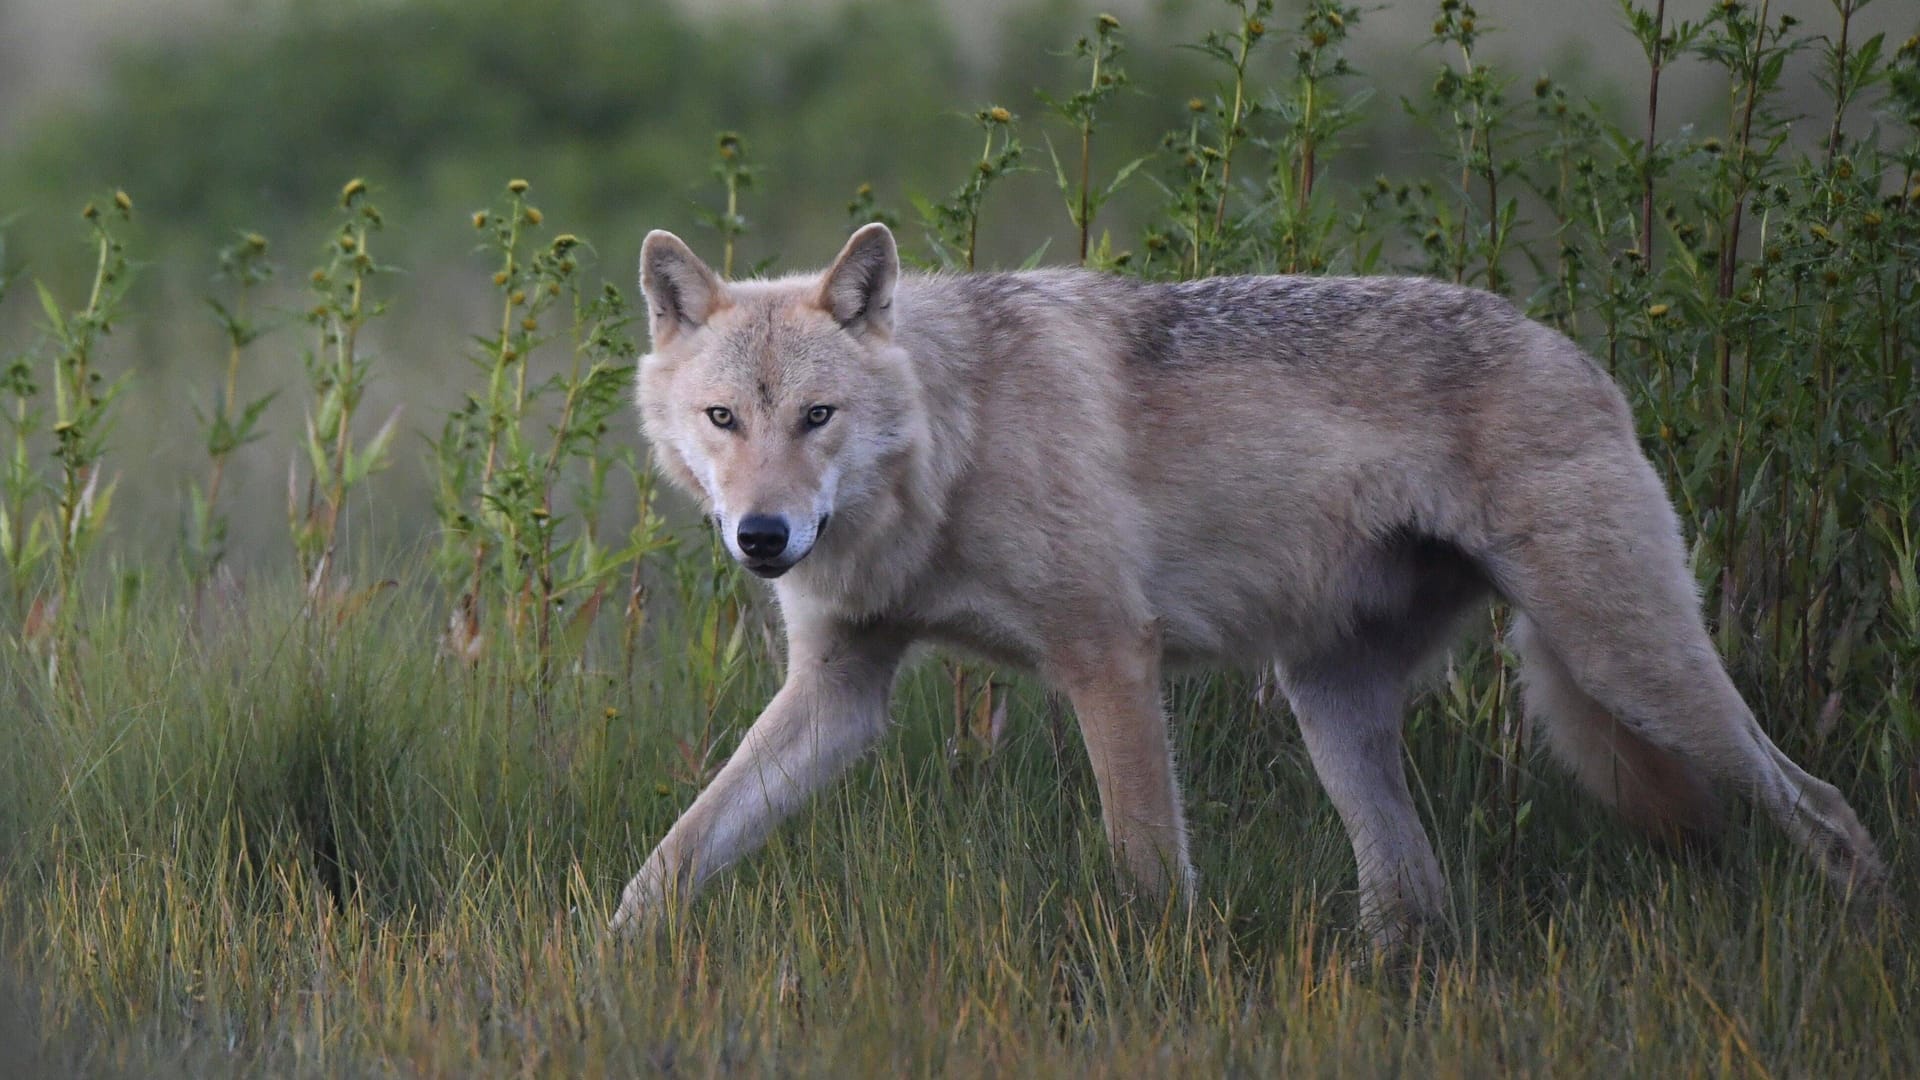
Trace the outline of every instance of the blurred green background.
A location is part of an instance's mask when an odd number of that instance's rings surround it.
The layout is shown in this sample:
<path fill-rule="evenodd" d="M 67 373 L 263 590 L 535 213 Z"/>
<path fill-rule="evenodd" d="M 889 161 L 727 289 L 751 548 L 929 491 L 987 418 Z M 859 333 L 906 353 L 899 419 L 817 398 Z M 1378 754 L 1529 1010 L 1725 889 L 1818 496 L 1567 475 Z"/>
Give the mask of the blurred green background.
<path fill-rule="evenodd" d="M 104 363 L 109 372 L 132 371 L 107 467 L 123 476 L 117 543 L 171 544 L 186 482 L 203 464 L 192 410 L 211 401 L 224 359 L 223 339 L 206 306 L 217 249 L 245 229 L 268 236 L 280 274 L 271 299 L 295 310 L 343 181 L 365 176 L 389 220 L 377 254 L 401 272 L 380 282 L 392 314 L 374 326 L 379 365 L 366 416 L 404 403 L 408 434 L 362 515 L 395 518 L 373 531 L 406 548 L 430 530 L 422 445 L 471 380 L 461 355 L 494 306 L 467 219 L 512 177 L 526 177 L 549 224 L 591 241 L 601 275 L 630 291 L 638 243 L 647 228 L 671 227 L 711 254 L 717 245 L 700 217 L 721 202 L 709 169 L 716 130 L 740 131 L 759 174 L 744 203 L 743 263 L 783 271 L 828 259 L 850 222 L 847 205 L 859 185 L 872 184 L 879 206 L 909 222 L 902 240 L 923 253 L 909 200 L 943 195 L 963 177 L 979 146 L 967 110 L 998 103 L 1018 114 L 1029 168 L 988 195 L 981 251 L 988 264 L 1016 265 L 1046 246 L 1050 262 L 1071 260 L 1071 228 L 1054 189 L 1045 138 L 1064 146 L 1071 132 L 1041 109 L 1037 92 L 1070 93 L 1077 76 L 1066 54 L 1096 8 L 1066 1 L 814 0 L 799 3 L 638 0 L 349 0 L 321 5 L 259 0 L 9 0 L 0 7 L 0 220 L 9 219 L 4 268 L 42 278 L 65 298 L 83 290 L 91 262 L 77 210 L 90 197 L 124 188 L 139 208 L 128 238 L 141 273 Z M 1215 77 L 1186 43 L 1229 21 L 1224 5 L 1196 0 L 1117 0 L 1132 86 L 1101 118 L 1099 171 L 1156 150 L 1162 134 L 1185 123 L 1182 102 L 1213 91 Z M 1521 80 L 1543 70 L 1624 118 L 1640 108 L 1641 61 L 1610 2 L 1488 0 L 1486 59 Z M 1442 57 L 1426 45 L 1434 5 L 1397 2 L 1368 12 L 1351 45 L 1355 66 L 1375 93 L 1336 164 L 1336 181 L 1421 170 L 1440 149 L 1399 103 L 1432 79 Z M 299 427 L 297 394 L 286 394 L 236 463 L 232 556 L 241 565 L 284 556 L 283 480 Z M 1699 64 L 1681 64 L 1664 83 L 1663 129 L 1724 121 L 1724 91 Z M 250 394 L 298 386 L 305 329 L 291 324 L 254 347 L 243 377 Z M 1133 246 L 1163 168 L 1152 161 L 1101 217 L 1118 250 Z M 30 289 L 16 289 L 0 305 L 0 356 L 33 348 L 39 311 Z M 1914 16 L 1896 3 L 1869 8 L 1864 29 L 1908 33 Z M 1251 78 L 1273 82 L 1289 58 L 1268 49 Z M 1819 93 L 1805 71 L 1788 75 L 1785 102 Z M 1773 4 L 1813 21 L 1827 16 L 1825 0 Z M 1805 137 L 1816 138 L 1826 115 L 1811 107 Z"/>

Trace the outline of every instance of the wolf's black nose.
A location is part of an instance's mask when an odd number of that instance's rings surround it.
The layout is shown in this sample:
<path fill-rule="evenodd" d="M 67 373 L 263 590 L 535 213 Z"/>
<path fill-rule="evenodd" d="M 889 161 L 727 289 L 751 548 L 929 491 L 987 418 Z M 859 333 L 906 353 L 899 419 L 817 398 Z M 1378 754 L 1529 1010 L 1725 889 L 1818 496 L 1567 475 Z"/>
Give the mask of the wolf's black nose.
<path fill-rule="evenodd" d="M 741 552 L 750 558 L 765 559 L 776 557 L 785 550 L 789 536 L 788 526 L 783 518 L 769 515 L 750 514 L 740 520 L 737 531 L 737 541 Z"/>

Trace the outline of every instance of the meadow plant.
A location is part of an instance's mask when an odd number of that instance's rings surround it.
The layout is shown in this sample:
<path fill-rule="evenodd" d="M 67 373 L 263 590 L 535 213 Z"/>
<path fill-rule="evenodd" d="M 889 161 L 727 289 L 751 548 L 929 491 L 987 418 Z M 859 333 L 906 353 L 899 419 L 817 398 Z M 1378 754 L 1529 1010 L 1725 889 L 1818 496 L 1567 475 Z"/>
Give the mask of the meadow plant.
<path fill-rule="evenodd" d="M 441 535 L 440 574 L 454 605 L 444 647 L 471 666 L 490 641 L 504 644 L 543 718 L 556 668 L 578 661 L 604 600 L 638 558 L 659 545 L 660 522 L 646 498 L 631 535 L 609 539 L 603 519 L 609 478 L 617 467 L 637 477 L 642 473 L 632 451 L 613 453 L 603 441 L 626 405 L 636 347 L 626 332 L 631 318 L 618 289 L 587 285 L 581 261 L 591 248 L 572 232 L 537 240 L 545 215 L 528 199 L 529 182 L 515 178 L 506 185 L 504 204 L 473 213 L 471 221 L 497 268 L 491 280 L 499 295 L 500 316 L 496 333 L 478 339 L 471 360 L 485 376 L 484 387 L 447 418 L 435 449 Z M 537 353 L 547 344 L 566 349 L 566 366 L 552 375 L 534 375 Z"/>
<path fill-rule="evenodd" d="M 1274 160 L 1270 189 L 1273 247 L 1280 260 L 1277 269 L 1290 273 L 1323 270 L 1331 264 L 1340 221 L 1335 202 L 1323 192 L 1315 198 L 1316 182 L 1338 148 L 1341 134 L 1359 122 L 1371 94 L 1364 86 L 1342 96 L 1341 89 L 1355 77 L 1343 47 L 1361 16 L 1361 8 L 1333 0 L 1313 0 L 1304 10 L 1292 42 L 1293 76 L 1273 92 L 1264 110 L 1272 115 L 1278 128 L 1268 141 Z"/>
<path fill-rule="evenodd" d="M 1096 190 L 1094 185 L 1092 145 L 1099 111 L 1128 84 L 1125 72 L 1118 62 L 1124 50 L 1119 19 L 1103 13 L 1094 20 L 1094 33 L 1077 39 L 1070 54 L 1088 66 L 1087 86 L 1062 100 L 1043 93 L 1039 96 L 1049 111 L 1073 127 L 1079 142 L 1077 173 L 1071 178 L 1049 138 L 1047 144 L 1057 183 L 1078 237 L 1078 263 L 1111 270 L 1125 265 L 1125 259 L 1112 251 L 1110 235 L 1103 234 L 1099 251 L 1090 249 L 1093 222 L 1099 210 L 1152 155 L 1139 155 L 1116 170 L 1108 182 Z"/>
<path fill-rule="evenodd" d="M 100 367 L 100 358 L 133 272 L 118 230 L 132 219 L 133 201 L 124 191 L 107 198 L 88 202 L 81 212 L 94 256 L 91 283 L 84 304 L 67 309 L 43 281 L 34 281 L 44 320 L 38 347 L 8 360 L 4 378 L 10 445 L 0 486 L 0 558 L 4 558 L 20 640 L 45 651 L 50 676 L 57 678 L 63 661 L 71 659 L 87 557 L 104 532 L 116 482 L 102 480 L 113 403 L 123 384 L 108 380 Z M 35 370 L 42 365 L 54 393 L 49 418 Z M 51 450 L 52 467 L 39 463 L 42 433 Z"/>
<path fill-rule="evenodd" d="M 983 134 L 982 148 L 965 180 L 940 204 L 916 197 L 915 205 L 926 231 L 925 238 L 933 252 L 935 264 L 949 269 L 975 269 L 979 237 L 979 224 L 988 189 L 1019 169 L 1023 150 L 1016 131 L 1017 116 L 1003 106 L 992 105 L 973 112 L 972 120 Z"/>
<path fill-rule="evenodd" d="M 741 208 L 741 194 L 751 189 L 760 170 L 748 163 L 746 141 L 736 132 L 722 132 L 716 137 L 714 161 L 711 166 L 712 177 L 721 184 L 724 194 L 724 206 L 718 210 L 702 210 L 701 221 L 720 235 L 722 247 L 722 277 L 732 279 L 735 275 L 735 250 L 738 239 L 749 230 L 749 223 Z"/>
<path fill-rule="evenodd" d="M 220 251 L 218 279 L 231 286 L 230 302 L 210 295 L 206 300 L 227 344 L 225 377 L 210 413 L 199 414 L 208 462 L 206 486 L 190 485 L 183 549 L 195 591 L 195 611 L 199 609 L 204 588 L 223 567 L 229 522 L 219 503 L 231 456 L 242 447 L 263 437 L 259 421 L 276 396 L 273 392 L 247 400 L 240 396 L 240 376 L 243 354 L 265 331 L 252 302 L 256 291 L 273 277 L 273 266 L 267 259 L 267 239 L 249 231 Z"/>
<path fill-rule="evenodd" d="M 297 564 L 310 604 L 339 601 L 350 608 L 364 602 L 365 593 L 342 594 L 337 562 L 342 527 L 350 496 L 372 473 L 384 467 L 400 414 L 397 407 L 371 436 L 360 442 L 352 427 L 374 365 L 360 338 L 368 321 L 385 313 L 387 303 L 372 296 L 371 283 L 385 269 L 375 262 L 369 242 L 385 223 L 363 180 L 355 178 L 341 188 L 338 226 L 325 250 L 325 262 L 309 274 L 314 301 L 305 316 L 315 335 L 315 343 L 304 355 L 309 394 L 303 447 L 308 466 L 303 486 L 297 459 L 288 465 L 288 516 Z"/>

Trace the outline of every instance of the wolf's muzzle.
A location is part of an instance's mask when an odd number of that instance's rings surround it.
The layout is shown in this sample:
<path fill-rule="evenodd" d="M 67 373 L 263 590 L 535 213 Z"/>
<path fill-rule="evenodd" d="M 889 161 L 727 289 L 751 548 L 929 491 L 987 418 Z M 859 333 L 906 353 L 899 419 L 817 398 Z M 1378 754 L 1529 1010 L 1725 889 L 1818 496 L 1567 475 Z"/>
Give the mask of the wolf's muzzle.
<path fill-rule="evenodd" d="M 750 514 L 741 519 L 735 531 L 735 538 L 742 566 L 756 575 L 769 580 L 781 576 L 804 558 L 816 544 L 831 514 L 824 514 L 816 524 L 811 537 L 804 540 L 805 546 L 791 551 L 792 532 L 784 516 L 757 514 Z"/>
<path fill-rule="evenodd" d="M 740 550 L 748 559 L 773 561 L 783 554 L 787 546 L 790 532 L 784 517 L 760 514 L 749 514 L 742 518 L 737 527 L 736 538 Z"/>

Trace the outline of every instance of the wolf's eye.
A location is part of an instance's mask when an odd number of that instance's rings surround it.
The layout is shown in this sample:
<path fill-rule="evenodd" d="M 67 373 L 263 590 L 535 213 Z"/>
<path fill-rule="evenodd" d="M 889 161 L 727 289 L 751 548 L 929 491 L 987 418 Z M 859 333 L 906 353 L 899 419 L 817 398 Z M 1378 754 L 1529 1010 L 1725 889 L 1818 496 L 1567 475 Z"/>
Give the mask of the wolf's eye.
<path fill-rule="evenodd" d="M 817 428 L 827 423 L 834 413 L 834 408 L 826 405 L 815 405 L 806 412 L 806 421 L 809 428 Z"/>
<path fill-rule="evenodd" d="M 714 425 L 722 429 L 730 429 L 734 426 L 735 418 L 731 410 L 725 407 L 716 407 L 705 409 L 707 416 Z"/>

